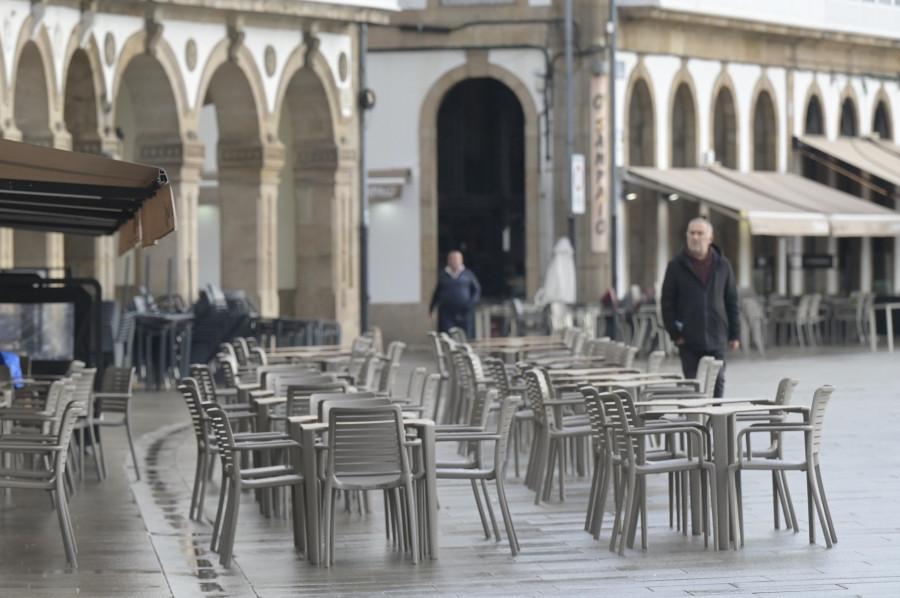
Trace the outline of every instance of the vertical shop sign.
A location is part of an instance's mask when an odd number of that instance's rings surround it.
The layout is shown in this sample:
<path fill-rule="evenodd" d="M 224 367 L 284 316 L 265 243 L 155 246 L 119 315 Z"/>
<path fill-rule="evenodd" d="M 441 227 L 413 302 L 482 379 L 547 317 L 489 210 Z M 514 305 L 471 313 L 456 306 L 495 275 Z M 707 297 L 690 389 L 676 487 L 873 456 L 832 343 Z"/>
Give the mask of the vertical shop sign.
<path fill-rule="evenodd" d="M 611 170 L 609 149 L 611 141 L 608 135 L 608 80 L 606 74 L 591 77 L 591 120 L 590 143 L 591 151 L 588 170 L 590 175 L 591 249 L 593 253 L 605 254 L 609 252 L 610 244 L 610 204 Z"/>

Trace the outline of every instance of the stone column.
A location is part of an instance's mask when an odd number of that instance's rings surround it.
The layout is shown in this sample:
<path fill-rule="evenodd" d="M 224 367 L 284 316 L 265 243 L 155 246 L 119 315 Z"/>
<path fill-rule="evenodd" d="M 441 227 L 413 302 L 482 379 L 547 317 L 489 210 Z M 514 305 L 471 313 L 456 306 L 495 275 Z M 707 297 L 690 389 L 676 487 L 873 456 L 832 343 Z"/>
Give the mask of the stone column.
<path fill-rule="evenodd" d="M 777 237 L 777 244 L 776 267 L 776 293 L 783 296 L 787 296 L 787 276 L 788 268 L 787 245 L 787 237 Z"/>
<path fill-rule="evenodd" d="M 194 140 L 183 140 L 179 138 L 159 139 L 142 138 L 137 140 L 136 154 L 139 161 L 163 168 L 172 187 L 176 219 L 176 230 L 159 241 L 157 245 L 146 247 L 138 252 L 137 266 L 144 284 L 155 297 L 168 293 L 168 276 L 170 259 L 172 266 L 172 292 L 183 297 L 187 303 L 193 302 L 197 293 L 197 200 L 199 192 L 200 169 L 203 163 L 204 149 L 201 142 Z M 151 264 L 149 281 L 144 269 L 148 255 Z"/>
<path fill-rule="evenodd" d="M 804 293 L 803 269 L 800 267 L 801 263 L 803 250 L 802 237 L 798 236 L 789 237 L 790 248 L 789 253 L 789 264 L 790 292 L 792 296 L 798 296 Z"/>
<path fill-rule="evenodd" d="M 860 257 L 859 261 L 860 275 L 860 290 L 867 292 L 872 291 L 873 276 L 872 261 L 873 257 L 872 250 L 872 241 L 871 237 L 862 237 L 860 240 Z"/>
<path fill-rule="evenodd" d="M 220 142 L 218 148 L 219 195 L 222 214 L 222 287 L 227 290 L 244 290 L 250 300 L 257 304 L 260 315 L 264 317 L 277 317 L 279 313 L 277 274 L 277 204 L 279 172 L 284 162 L 284 147 L 277 141 L 263 146 L 258 140 L 249 140 L 245 143 Z"/>
<path fill-rule="evenodd" d="M 752 245 L 752 234 L 750 230 L 749 220 L 741 218 L 738 222 L 738 249 L 739 253 L 737 257 L 737 282 L 739 287 L 752 287 L 753 282 L 752 277 L 754 263 Z"/>
<path fill-rule="evenodd" d="M 830 235 L 827 240 L 827 253 L 833 257 L 833 266 L 826 271 L 826 293 L 830 295 L 836 295 L 839 290 L 839 283 L 838 278 L 839 266 L 838 239 Z"/>
<path fill-rule="evenodd" d="M 664 194 L 657 194 L 657 241 L 656 274 L 655 281 L 660 282 L 663 280 L 669 259 L 669 247 L 670 243 L 669 234 L 669 202 Z"/>
<path fill-rule="evenodd" d="M 893 238 L 892 273 L 892 293 L 896 295 L 900 294 L 900 236 L 896 236 Z M 894 201 L 895 209 L 896 210 L 900 211 L 900 198 L 895 197 Z"/>
<path fill-rule="evenodd" d="M 296 206 L 296 248 L 297 288 L 295 298 L 295 313 L 300 317 L 337 319 L 342 325 L 344 338 L 352 338 L 359 334 L 359 248 L 357 231 L 359 226 L 358 187 L 355 182 L 357 176 L 352 151 L 339 152 L 332 146 L 324 144 L 317 148 L 307 146 L 295 153 L 294 174 Z"/>

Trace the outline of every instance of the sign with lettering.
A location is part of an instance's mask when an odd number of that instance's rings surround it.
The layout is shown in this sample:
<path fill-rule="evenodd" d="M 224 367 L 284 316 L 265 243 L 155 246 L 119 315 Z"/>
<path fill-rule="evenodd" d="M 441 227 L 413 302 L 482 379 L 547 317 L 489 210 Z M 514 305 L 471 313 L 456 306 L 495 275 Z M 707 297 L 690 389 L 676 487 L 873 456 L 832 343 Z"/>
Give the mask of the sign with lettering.
<path fill-rule="evenodd" d="M 602 255 L 610 251 L 610 219 L 611 171 L 608 130 L 609 121 L 608 114 L 608 75 L 598 75 L 591 78 L 590 93 L 591 108 L 590 155 L 588 170 L 590 175 L 591 251 Z"/>
<path fill-rule="evenodd" d="M 572 214 L 584 214 L 586 210 L 585 195 L 585 159 L 583 154 L 573 154 L 571 166 L 571 210 Z"/>

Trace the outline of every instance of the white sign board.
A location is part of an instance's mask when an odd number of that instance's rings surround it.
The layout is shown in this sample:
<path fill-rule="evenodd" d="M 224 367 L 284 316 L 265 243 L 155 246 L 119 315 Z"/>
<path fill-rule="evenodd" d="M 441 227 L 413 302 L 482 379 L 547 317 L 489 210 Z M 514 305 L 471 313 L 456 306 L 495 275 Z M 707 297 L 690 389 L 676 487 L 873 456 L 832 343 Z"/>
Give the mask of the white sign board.
<path fill-rule="evenodd" d="M 571 166 L 571 214 L 584 214 L 586 210 L 585 195 L 585 159 L 583 154 L 573 154 Z"/>

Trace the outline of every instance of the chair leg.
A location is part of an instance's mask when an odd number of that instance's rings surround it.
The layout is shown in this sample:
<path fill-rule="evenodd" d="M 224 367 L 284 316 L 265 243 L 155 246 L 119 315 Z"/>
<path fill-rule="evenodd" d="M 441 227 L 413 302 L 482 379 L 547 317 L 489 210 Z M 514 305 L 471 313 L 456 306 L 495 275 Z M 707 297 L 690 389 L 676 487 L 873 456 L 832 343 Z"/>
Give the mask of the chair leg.
<path fill-rule="evenodd" d="M 494 533 L 496 541 L 500 542 L 500 533 L 489 495 L 487 487 L 486 481 L 482 479 L 481 484 L 486 506 Z"/>
<path fill-rule="evenodd" d="M 240 485 L 232 480 L 229 486 L 229 496 L 227 502 L 221 530 L 221 535 L 219 543 L 220 564 L 224 567 L 229 568 L 233 559 L 233 549 L 238 519 L 240 500 Z"/>
<path fill-rule="evenodd" d="M 816 478 L 816 471 L 814 466 L 808 463 L 807 472 L 808 502 L 809 504 L 809 528 L 810 544 L 815 543 L 815 532 L 813 506 L 817 512 L 827 547 L 831 549 L 834 545 L 831 532 L 819 492 L 819 484 Z"/>
<path fill-rule="evenodd" d="M 626 470 L 626 482 L 623 497 L 623 503 L 625 511 L 622 520 L 622 533 L 619 540 L 618 555 L 624 556 L 626 544 L 630 533 L 630 524 L 634 507 L 634 501 L 636 490 L 636 476 L 633 469 Z"/>
<path fill-rule="evenodd" d="M 136 453 L 134 446 L 130 415 L 126 414 L 125 424 L 127 436 L 131 453 L 137 480 L 140 480 L 140 470 Z M 105 469 L 105 462 L 104 464 L 104 471 Z"/>
<path fill-rule="evenodd" d="M 595 506 L 601 473 L 601 456 L 595 452 L 593 463 L 593 471 L 586 512 L 584 530 L 590 532 L 593 528 L 593 521 L 596 511 Z"/>
<path fill-rule="evenodd" d="M 497 488 L 498 498 L 504 522 L 512 556 L 516 556 L 519 552 L 520 548 L 519 543 L 512 519 L 510 514 L 503 480 L 501 474 L 496 474 L 495 479 Z"/>
<path fill-rule="evenodd" d="M 788 483 L 786 472 L 781 471 L 779 472 L 780 482 L 783 490 L 782 494 L 788 510 L 790 519 L 793 525 L 793 529 L 795 533 L 799 532 L 799 527 Z"/>
<path fill-rule="evenodd" d="M 203 482 L 201 478 L 205 475 L 204 466 L 205 455 L 199 446 L 198 451 L 195 469 L 195 473 L 192 493 L 189 512 L 189 518 L 195 520 L 199 520 L 202 504 L 200 498 L 200 488 Z"/>
<path fill-rule="evenodd" d="M 229 479 L 223 471 L 217 510 L 212 532 L 210 546 L 210 550 L 218 553 L 220 544 L 220 535 L 222 530 L 228 491 Z"/>
<path fill-rule="evenodd" d="M 820 468 L 817 463 L 815 467 L 815 472 L 818 485 L 818 489 L 821 500 L 827 520 L 828 525 L 833 543 L 837 543 L 838 541 L 836 533 L 830 511 L 827 501 L 822 478 Z"/>
<path fill-rule="evenodd" d="M 490 539 L 491 533 L 488 525 L 477 484 L 477 481 L 473 479 L 471 482 L 477 508 L 483 527 L 486 539 Z"/>
<path fill-rule="evenodd" d="M 419 554 L 418 535 L 415 511 L 414 497 L 411 479 L 407 478 L 403 488 L 403 494 L 406 501 L 406 507 L 410 541 L 413 564 L 418 564 L 419 560 Z"/>
<path fill-rule="evenodd" d="M 606 505 L 609 489 L 610 481 L 613 474 L 612 469 L 613 466 L 611 460 L 606 460 L 602 465 L 603 469 L 601 473 L 601 477 L 598 489 L 598 495 L 594 505 L 594 511 L 591 532 L 595 539 L 599 540 L 599 538 L 602 528 L 603 519 L 605 515 Z"/>

